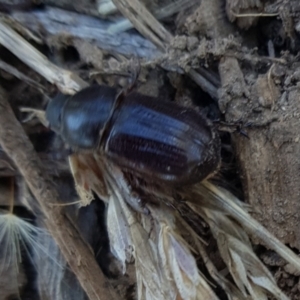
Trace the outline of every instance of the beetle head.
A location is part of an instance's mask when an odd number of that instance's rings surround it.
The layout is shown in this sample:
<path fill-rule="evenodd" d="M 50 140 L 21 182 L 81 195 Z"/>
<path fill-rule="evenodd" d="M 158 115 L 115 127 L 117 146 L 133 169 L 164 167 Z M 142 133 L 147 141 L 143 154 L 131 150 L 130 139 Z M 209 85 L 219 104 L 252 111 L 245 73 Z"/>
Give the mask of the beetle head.
<path fill-rule="evenodd" d="M 49 102 L 46 109 L 46 117 L 49 123 L 50 128 L 58 133 L 60 133 L 61 129 L 61 117 L 63 110 L 63 108 L 66 102 L 70 96 L 68 96 L 61 94 L 59 94 Z"/>

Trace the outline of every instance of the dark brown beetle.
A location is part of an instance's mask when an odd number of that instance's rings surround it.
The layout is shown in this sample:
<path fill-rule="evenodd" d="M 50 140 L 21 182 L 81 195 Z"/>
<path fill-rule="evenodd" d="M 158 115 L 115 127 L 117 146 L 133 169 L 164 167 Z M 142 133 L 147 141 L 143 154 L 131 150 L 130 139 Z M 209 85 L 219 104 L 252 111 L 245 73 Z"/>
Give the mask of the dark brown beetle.
<path fill-rule="evenodd" d="M 91 86 L 70 97 L 60 95 L 50 102 L 46 110 L 46 116 L 52 129 L 59 133 L 68 144 L 75 149 L 88 149 L 100 151 L 115 163 L 121 167 L 137 173 L 150 179 L 172 184 L 192 184 L 203 180 L 217 169 L 220 162 L 220 140 L 211 122 L 203 116 L 192 109 L 180 106 L 176 103 L 165 101 L 135 93 L 123 94 L 118 94 L 116 89 L 103 86 Z"/>

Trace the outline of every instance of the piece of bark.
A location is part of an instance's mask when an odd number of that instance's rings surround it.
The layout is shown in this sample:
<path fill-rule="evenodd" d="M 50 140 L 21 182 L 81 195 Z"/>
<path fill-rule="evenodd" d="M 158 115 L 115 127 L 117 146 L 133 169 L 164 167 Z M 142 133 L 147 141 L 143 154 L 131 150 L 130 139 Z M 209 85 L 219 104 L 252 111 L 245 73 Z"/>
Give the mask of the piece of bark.
<path fill-rule="evenodd" d="M 255 209 L 254 217 L 284 243 L 296 248 L 300 250 L 299 215 L 300 207 L 299 198 L 300 190 L 299 173 L 300 161 L 296 153 L 299 153 L 300 149 L 298 132 L 294 129 L 299 128 L 300 123 L 298 118 L 293 117 L 285 122 L 276 122 L 264 129 L 248 130 L 249 140 L 247 141 L 240 138 L 235 138 L 235 146 L 238 159 L 239 158 L 245 190 L 245 194 L 249 202 Z M 296 106 L 297 100 L 293 99 L 293 102 Z"/>
<path fill-rule="evenodd" d="M 289 93 L 288 99 L 283 106 L 278 100 L 278 90 L 272 93 L 273 78 L 268 78 L 272 84 L 264 84 L 264 88 L 261 88 L 262 77 L 258 77 L 258 81 L 253 85 L 253 89 L 248 88 L 243 78 L 243 74 L 236 60 L 232 58 L 226 58 L 221 63 L 219 68 L 222 84 L 221 101 L 227 105 L 223 106 L 227 121 L 235 121 L 252 122 L 252 127 L 246 128 L 249 139 L 237 134 L 233 135 L 233 142 L 241 171 L 241 175 L 246 199 L 253 207 L 253 216 L 282 242 L 300 250 L 299 216 L 300 206 L 299 198 L 300 192 L 299 172 L 300 162 L 298 155 L 300 148 L 298 129 L 300 125 L 299 117 L 300 113 L 299 98 L 299 90 L 295 89 Z M 265 97 L 273 100 L 267 105 L 260 101 L 258 97 Z M 245 86 L 248 94 L 246 98 L 245 94 Z M 280 105 L 282 110 L 276 111 Z"/>
<path fill-rule="evenodd" d="M 43 167 L 22 127 L 16 119 L 6 99 L 5 92 L 1 88 L 0 101 L 0 143 L 5 151 L 6 151 L 19 169 L 30 189 L 39 203 L 45 217 L 45 222 L 46 226 L 59 246 L 62 253 L 70 267 L 77 277 L 82 287 L 90 299 L 118 299 L 119 297 L 110 285 L 98 266 L 93 254 L 81 237 L 68 218 L 65 216 L 61 207 L 51 205 L 54 203 L 61 203 L 53 181 L 43 171 Z"/>

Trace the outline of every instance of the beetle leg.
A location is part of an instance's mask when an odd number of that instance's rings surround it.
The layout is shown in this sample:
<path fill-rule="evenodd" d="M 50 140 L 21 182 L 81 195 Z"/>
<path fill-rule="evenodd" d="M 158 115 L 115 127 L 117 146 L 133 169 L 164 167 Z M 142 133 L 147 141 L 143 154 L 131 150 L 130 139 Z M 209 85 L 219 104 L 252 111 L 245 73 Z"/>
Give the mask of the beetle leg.
<path fill-rule="evenodd" d="M 243 136 L 247 138 L 249 138 L 249 137 L 246 131 L 242 130 L 244 129 L 242 128 L 249 127 L 248 123 L 244 125 L 242 121 L 238 121 L 230 123 L 231 122 L 226 122 L 219 120 L 215 120 L 212 122 L 218 125 L 218 130 L 220 131 L 232 133 L 237 132 Z"/>

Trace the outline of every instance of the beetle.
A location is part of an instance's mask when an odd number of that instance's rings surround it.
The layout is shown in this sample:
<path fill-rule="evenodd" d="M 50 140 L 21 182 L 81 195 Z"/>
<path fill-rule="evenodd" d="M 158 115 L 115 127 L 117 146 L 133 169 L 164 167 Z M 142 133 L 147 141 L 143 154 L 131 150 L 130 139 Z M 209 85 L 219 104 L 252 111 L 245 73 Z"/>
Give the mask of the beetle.
<path fill-rule="evenodd" d="M 216 171 L 220 163 L 220 153 L 221 145 L 219 137 L 212 123 L 204 116 L 193 109 L 181 106 L 173 102 L 143 95 L 135 92 L 125 93 L 118 93 L 116 88 L 105 86 L 93 85 L 82 90 L 72 96 L 59 95 L 50 101 L 46 109 L 46 115 L 51 129 L 55 131 L 75 150 L 86 150 L 99 151 L 116 164 L 122 168 L 158 182 L 162 181 L 168 184 L 193 184 L 201 181 Z"/>

